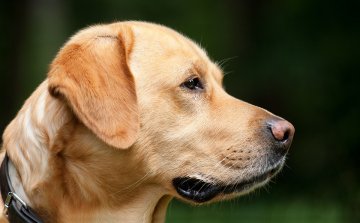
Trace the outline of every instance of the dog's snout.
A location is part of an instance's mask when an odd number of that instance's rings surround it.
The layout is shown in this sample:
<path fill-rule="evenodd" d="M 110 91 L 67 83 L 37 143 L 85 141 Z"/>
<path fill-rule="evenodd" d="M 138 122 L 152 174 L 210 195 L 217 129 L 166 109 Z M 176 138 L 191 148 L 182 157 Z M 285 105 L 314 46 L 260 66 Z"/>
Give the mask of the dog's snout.
<path fill-rule="evenodd" d="M 269 122 L 272 135 L 276 141 L 277 141 L 281 143 L 286 147 L 283 148 L 288 148 L 290 145 L 292 141 L 295 130 L 294 126 L 289 122 L 285 120 L 278 119 L 274 119 Z"/>

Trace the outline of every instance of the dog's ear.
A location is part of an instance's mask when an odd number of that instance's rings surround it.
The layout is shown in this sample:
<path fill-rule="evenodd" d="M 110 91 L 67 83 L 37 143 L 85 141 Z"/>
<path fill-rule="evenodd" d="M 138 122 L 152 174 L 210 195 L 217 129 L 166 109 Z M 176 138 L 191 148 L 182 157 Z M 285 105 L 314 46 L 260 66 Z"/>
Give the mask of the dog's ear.
<path fill-rule="evenodd" d="M 139 116 L 135 86 L 135 82 L 128 65 L 129 53 L 131 49 L 133 40 L 131 31 L 127 30 L 125 32 L 121 32 L 117 35 L 97 35 L 90 36 L 88 32 L 82 37 L 75 36 L 59 53 L 51 65 L 50 70 L 48 74 L 49 84 L 48 88 L 51 95 L 55 97 L 61 97 L 65 99 L 79 119 L 101 139 L 108 144 L 117 148 L 127 148 L 135 142 L 139 129 Z"/>

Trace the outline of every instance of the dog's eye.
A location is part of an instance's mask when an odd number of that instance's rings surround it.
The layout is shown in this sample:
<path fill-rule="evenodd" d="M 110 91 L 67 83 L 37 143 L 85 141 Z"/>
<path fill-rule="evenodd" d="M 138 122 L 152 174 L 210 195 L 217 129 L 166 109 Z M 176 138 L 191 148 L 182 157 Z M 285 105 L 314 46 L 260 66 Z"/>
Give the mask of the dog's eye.
<path fill-rule="evenodd" d="M 200 78 L 195 77 L 195 78 L 188 80 L 182 84 L 185 87 L 191 90 L 200 90 L 204 89 L 202 84 L 199 79 Z"/>

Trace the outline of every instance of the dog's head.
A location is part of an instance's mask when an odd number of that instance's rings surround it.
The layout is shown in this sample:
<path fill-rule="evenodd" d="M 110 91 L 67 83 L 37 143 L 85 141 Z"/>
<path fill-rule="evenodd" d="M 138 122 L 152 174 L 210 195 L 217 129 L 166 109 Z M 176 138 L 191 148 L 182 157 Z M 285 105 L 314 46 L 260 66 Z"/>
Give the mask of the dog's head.
<path fill-rule="evenodd" d="M 147 23 L 129 22 L 103 26 L 97 26 L 82 31 L 73 37 L 62 49 L 52 64 L 49 74 L 49 90 L 53 96 L 64 98 L 80 121 L 86 126 L 99 138 L 109 146 L 108 150 L 114 152 L 113 146 L 119 154 L 128 151 L 138 155 L 133 156 L 137 163 L 142 163 L 137 167 L 146 173 L 146 181 L 163 188 L 164 193 L 183 198 L 191 202 L 200 203 L 234 197 L 247 192 L 268 182 L 284 165 L 286 155 L 292 141 L 294 129 L 290 123 L 258 107 L 251 105 L 232 97 L 225 92 L 222 83 L 223 75 L 217 64 L 211 61 L 200 47 L 187 38 L 172 30 L 162 26 Z"/>

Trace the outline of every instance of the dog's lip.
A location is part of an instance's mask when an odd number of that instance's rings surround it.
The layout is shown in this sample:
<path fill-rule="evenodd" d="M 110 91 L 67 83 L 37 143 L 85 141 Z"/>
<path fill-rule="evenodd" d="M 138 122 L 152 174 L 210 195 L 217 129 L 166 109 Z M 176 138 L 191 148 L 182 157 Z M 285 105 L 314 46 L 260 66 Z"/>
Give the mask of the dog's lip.
<path fill-rule="evenodd" d="M 173 184 L 178 194 L 185 198 L 193 201 L 197 203 L 201 203 L 209 201 L 219 194 L 223 188 L 221 186 L 217 186 L 213 184 L 209 183 L 206 182 L 196 178 L 182 177 L 178 177 L 173 180 Z"/>
<path fill-rule="evenodd" d="M 211 200 L 220 194 L 225 195 L 236 193 L 240 193 L 252 188 L 252 187 L 256 185 L 264 182 L 275 174 L 281 167 L 277 167 L 264 173 L 254 177 L 248 180 L 243 181 L 233 184 L 222 186 L 216 185 L 213 183 L 206 182 L 202 180 L 197 178 L 187 177 L 178 177 L 173 180 L 173 184 L 178 194 L 186 199 L 191 200 L 197 203 L 203 203 Z"/>

